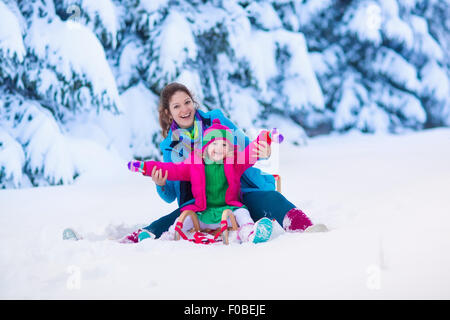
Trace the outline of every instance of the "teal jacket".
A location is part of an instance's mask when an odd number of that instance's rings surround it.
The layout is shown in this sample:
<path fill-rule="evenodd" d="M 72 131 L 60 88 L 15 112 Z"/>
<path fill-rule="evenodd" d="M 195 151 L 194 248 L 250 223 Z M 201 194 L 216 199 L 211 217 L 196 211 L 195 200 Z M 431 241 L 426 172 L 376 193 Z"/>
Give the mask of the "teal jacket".
<path fill-rule="evenodd" d="M 245 171 L 241 178 L 241 193 L 257 191 L 270 191 L 275 190 L 275 180 L 272 175 L 264 173 L 258 168 L 251 167 Z M 171 181 L 167 180 L 164 187 L 157 186 L 157 191 L 161 198 L 171 204 L 176 198 L 179 206 L 187 204 L 194 201 L 191 191 L 191 187 L 190 182 L 184 181 Z M 205 128 L 211 127 L 213 119 L 219 119 L 222 124 L 230 128 L 235 134 L 235 144 L 242 150 L 250 143 L 250 139 L 228 119 L 224 116 L 221 110 L 217 109 L 207 112 L 197 110 Z M 188 151 L 182 149 L 178 141 L 172 141 L 172 130 L 170 129 L 166 138 L 160 144 L 160 149 L 163 155 L 163 162 L 180 162 L 187 158 Z"/>

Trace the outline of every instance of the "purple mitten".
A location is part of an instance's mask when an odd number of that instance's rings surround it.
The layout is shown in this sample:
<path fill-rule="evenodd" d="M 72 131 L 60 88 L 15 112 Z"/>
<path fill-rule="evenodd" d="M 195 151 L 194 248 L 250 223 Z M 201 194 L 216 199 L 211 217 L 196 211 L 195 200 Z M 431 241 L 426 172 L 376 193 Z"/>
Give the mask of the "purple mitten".
<path fill-rule="evenodd" d="M 133 172 L 141 172 L 141 174 L 144 170 L 144 162 L 142 161 L 138 161 L 135 160 L 128 162 L 128 169 Z"/>
<path fill-rule="evenodd" d="M 280 133 L 278 132 L 277 128 L 273 128 L 275 129 L 272 129 L 271 134 L 272 141 L 279 144 L 283 142 L 284 138 L 284 136 Z"/>

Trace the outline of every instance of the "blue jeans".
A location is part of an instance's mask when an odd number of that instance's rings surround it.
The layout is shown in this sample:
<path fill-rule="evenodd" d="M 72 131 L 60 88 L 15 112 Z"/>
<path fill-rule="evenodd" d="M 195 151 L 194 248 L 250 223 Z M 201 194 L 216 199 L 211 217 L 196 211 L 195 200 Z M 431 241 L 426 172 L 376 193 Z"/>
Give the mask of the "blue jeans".
<path fill-rule="evenodd" d="M 282 227 L 284 217 L 289 210 L 295 208 L 295 205 L 290 202 L 280 193 L 276 191 L 255 191 L 243 194 L 243 203 L 249 210 L 252 218 L 255 222 L 264 217 L 275 219 Z M 174 224 L 181 213 L 179 208 L 169 214 L 154 221 L 148 226 L 143 228 L 155 235 L 158 239 L 162 234 L 162 233 L 168 230 L 171 225 Z"/>
<path fill-rule="evenodd" d="M 256 191 L 243 194 L 243 202 L 249 210 L 252 218 L 255 222 L 264 217 L 268 217 L 270 219 L 275 219 L 282 227 L 283 223 L 283 220 L 287 212 L 296 207 L 296 206 L 286 199 L 282 194 L 277 191 Z"/>

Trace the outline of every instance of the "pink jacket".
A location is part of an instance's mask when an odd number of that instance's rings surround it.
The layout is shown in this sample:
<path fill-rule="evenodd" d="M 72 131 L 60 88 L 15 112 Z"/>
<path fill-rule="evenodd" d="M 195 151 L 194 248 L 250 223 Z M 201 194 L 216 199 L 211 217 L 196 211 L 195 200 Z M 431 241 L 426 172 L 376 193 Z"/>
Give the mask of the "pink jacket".
<path fill-rule="evenodd" d="M 190 181 L 192 186 L 192 192 L 195 202 L 182 207 L 180 211 L 191 210 L 195 212 L 200 212 L 205 210 L 207 206 L 206 197 L 206 183 L 204 163 L 200 152 L 195 151 L 190 153 L 189 157 L 184 161 L 179 163 L 151 161 L 144 162 L 144 175 L 151 176 L 152 169 L 156 166 L 158 169 L 162 169 L 164 175 L 168 170 L 168 180 Z M 245 150 L 240 152 L 235 148 L 234 157 L 228 157 L 224 159 L 224 170 L 228 185 L 225 196 L 225 201 L 227 205 L 240 207 L 244 205 L 239 201 L 240 185 L 240 179 L 244 171 L 255 164 L 258 158 L 251 150 L 256 149 L 255 145 L 257 141 L 262 140 L 271 143 L 270 137 L 268 131 L 262 131 L 260 135 L 245 148 Z"/>

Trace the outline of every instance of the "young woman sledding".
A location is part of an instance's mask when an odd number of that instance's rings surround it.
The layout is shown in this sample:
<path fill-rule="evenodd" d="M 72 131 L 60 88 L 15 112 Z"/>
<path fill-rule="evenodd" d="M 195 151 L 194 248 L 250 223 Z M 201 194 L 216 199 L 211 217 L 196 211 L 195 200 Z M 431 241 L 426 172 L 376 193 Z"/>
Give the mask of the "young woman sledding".
<path fill-rule="evenodd" d="M 244 148 L 250 141 L 243 132 L 218 109 L 205 112 L 200 110 L 189 89 L 182 84 L 174 82 L 165 86 L 160 94 L 159 107 L 159 121 L 164 139 L 160 144 L 160 149 L 162 153 L 164 162 L 180 162 L 186 159 L 196 144 L 201 143 L 202 132 L 211 126 L 214 119 L 218 119 L 235 133 L 235 138 Z M 275 190 L 275 180 L 273 176 L 265 173 L 255 167 L 251 167 L 244 172 L 241 178 L 241 187 L 242 195 L 240 200 L 248 209 L 253 220 L 257 221 L 263 217 L 276 220 L 287 232 L 322 231 L 327 229 L 322 225 L 315 225 L 303 211 Z M 179 207 L 172 212 L 153 221 L 147 226 L 124 237 L 128 242 L 137 242 L 141 239 L 150 238 L 158 238 L 173 225 L 181 213 L 180 209 L 186 204 L 194 202 L 189 181 L 168 181 L 166 172 L 155 168 L 150 174 L 156 185 L 156 191 L 163 200 L 170 203 L 177 199 Z M 262 141 L 256 145 L 260 158 L 266 158 L 270 156 L 270 146 Z"/>

